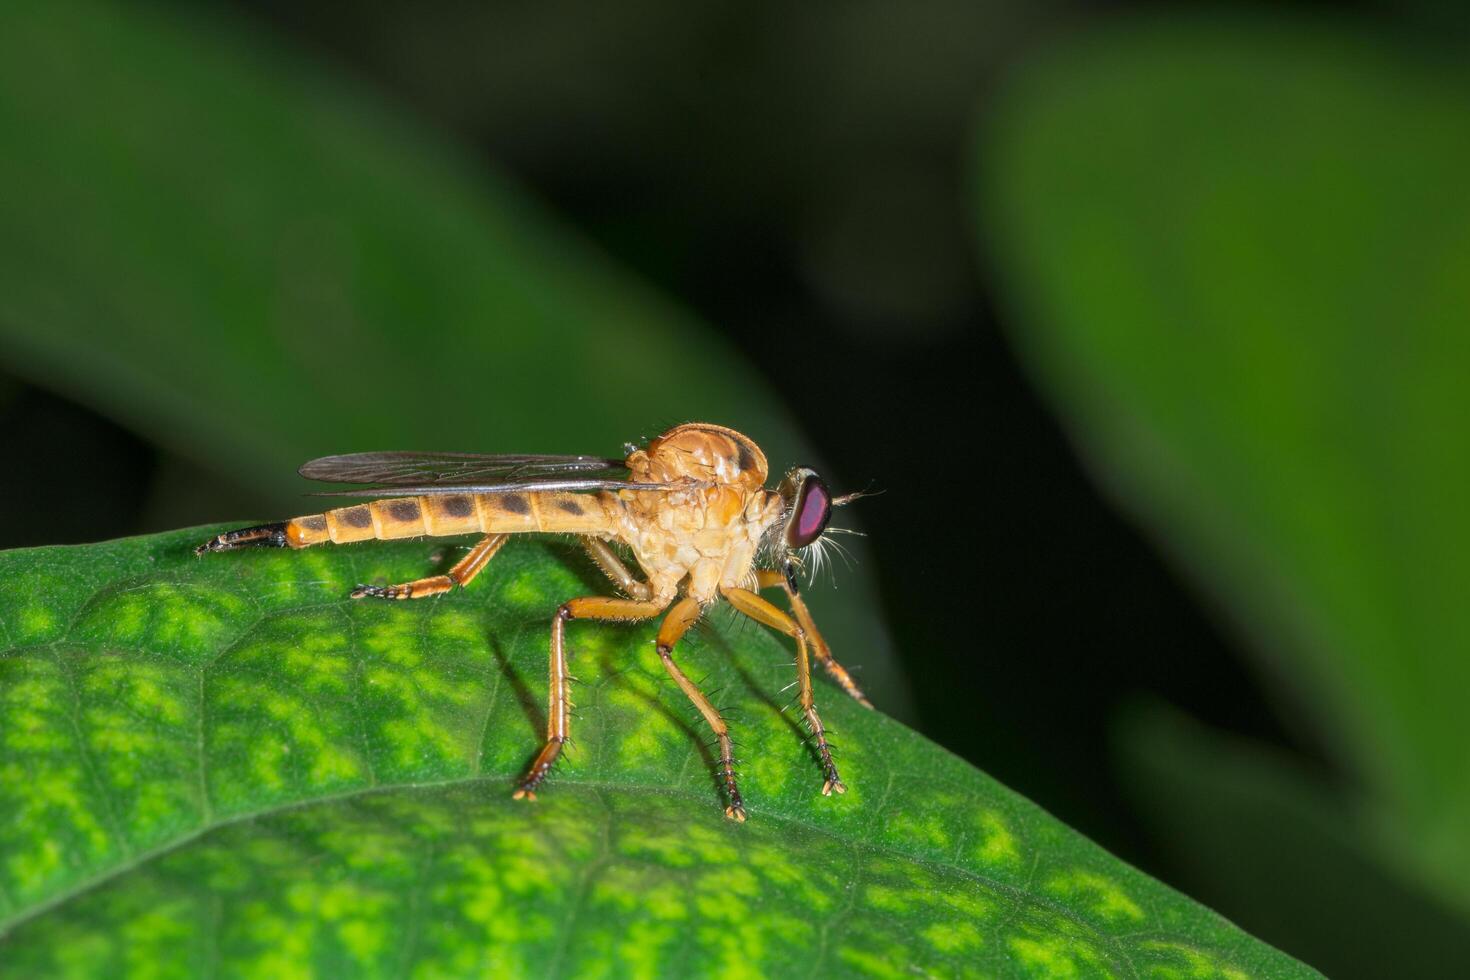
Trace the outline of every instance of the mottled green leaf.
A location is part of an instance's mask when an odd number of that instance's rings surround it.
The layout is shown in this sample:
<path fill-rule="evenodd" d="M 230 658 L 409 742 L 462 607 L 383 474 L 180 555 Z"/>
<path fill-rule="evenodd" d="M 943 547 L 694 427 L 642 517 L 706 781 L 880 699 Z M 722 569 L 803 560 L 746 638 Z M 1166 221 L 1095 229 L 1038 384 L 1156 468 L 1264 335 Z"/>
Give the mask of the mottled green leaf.
<path fill-rule="evenodd" d="M 294 513 L 302 490 L 295 468 L 312 456 L 357 450 L 412 449 L 618 455 L 625 441 L 653 436 L 672 423 L 695 420 L 731 425 L 757 439 L 776 467 L 820 462 L 770 385 L 706 326 L 636 282 L 559 224 L 514 183 L 315 63 L 277 46 L 222 8 L 181 18 L 165 8 L 90 0 L 0 4 L 0 353 L 15 373 L 88 403 L 166 448 L 252 490 L 261 505 Z M 869 563 L 859 562 L 835 600 L 837 642 L 884 637 Z M 903 715 L 909 701 L 886 642 L 871 642 L 861 665 L 869 682 L 890 692 L 884 709 Z M 188 502 L 185 486 L 172 493 L 187 516 L 162 526 L 220 516 Z M 855 488 L 882 475 L 857 470 L 829 475 Z"/>
<path fill-rule="evenodd" d="M 1276 680 L 1285 680 L 1292 719 L 1313 726 L 1362 791 L 1342 805 L 1372 851 L 1404 867 L 1463 911 L 1470 910 L 1470 719 L 1463 702 L 1469 686 L 1470 458 L 1465 427 L 1470 414 L 1470 181 L 1470 80 L 1460 65 L 1436 64 L 1391 44 L 1317 22 L 1260 15 L 1133 22 L 1064 49 L 1018 78 L 987 132 L 982 221 L 1016 313 L 1018 348 L 1106 483 L 1193 575 L 1220 596 Z"/>
<path fill-rule="evenodd" d="M 737 629 L 717 611 L 677 654 L 732 716 L 751 819 L 743 825 L 724 819 L 701 721 L 662 670 L 646 629 L 577 622 L 569 632 L 576 686 L 575 749 L 533 805 L 509 799 L 512 780 L 539 746 L 549 616 L 564 597 L 602 590 L 593 570 L 557 544 L 513 541 L 469 589 L 431 600 L 389 604 L 343 598 L 355 582 L 416 576 L 429 566 L 425 542 L 193 557 L 205 529 L 85 546 L 0 553 L 0 867 L 0 963 L 21 973 L 145 974 L 742 975 L 1296 977 L 1313 973 L 1114 858 L 923 738 L 822 684 L 819 702 L 835 733 L 848 794 L 821 797 L 819 771 L 779 693 L 792 679 L 791 651 L 761 629 Z"/>

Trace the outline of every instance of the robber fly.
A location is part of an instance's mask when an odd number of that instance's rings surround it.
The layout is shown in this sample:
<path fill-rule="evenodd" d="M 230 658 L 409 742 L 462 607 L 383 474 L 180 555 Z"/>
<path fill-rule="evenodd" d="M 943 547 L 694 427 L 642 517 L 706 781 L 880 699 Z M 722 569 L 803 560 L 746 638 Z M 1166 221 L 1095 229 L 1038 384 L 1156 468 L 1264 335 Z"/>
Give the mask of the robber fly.
<path fill-rule="evenodd" d="M 847 671 L 833 657 L 799 593 L 796 575 L 803 551 L 821 540 L 832 512 L 858 495 L 833 496 L 821 478 L 808 468 L 790 469 L 776 490 L 767 490 L 767 457 L 748 437 L 719 425 L 692 423 L 672 428 L 622 460 L 584 456 L 382 452 L 329 456 L 306 463 L 299 472 L 308 479 L 369 486 L 326 495 L 389 498 L 220 534 L 196 548 L 197 555 L 254 546 L 302 548 L 319 544 L 479 533 L 484 535 L 448 573 L 400 584 L 356 586 L 351 598 L 419 599 L 468 585 L 513 533 L 573 533 L 623 596 L 572 598 L 558 607 L 551 624 L 549 709 L 546 742 L 520 780 L 514 797 L 530 800 L 559 757 L 570 732 L 565 624 L 573 618 L 635 622 L 663 615 L 656 651 L 668 673 L 703 715 L 717 737 L 727 817 L 744 822 L 745 810 L 737 784 L 729 729 L 718 711 L 673 659 L 675 646 L 711 604 L 723 598 L 742 614 L 795 639 L 799 703 L 817 750 L 827 795 L 845 792 L 815 705 L 809 660 L 809 650 L 848 695 L 872 708 Z M 642 581 L 626 568 L 609 542 L 625 544 L 646 576 Z M 760 589 L 781 587 L 789 597 L 790 615 L 761 596 Z"/>

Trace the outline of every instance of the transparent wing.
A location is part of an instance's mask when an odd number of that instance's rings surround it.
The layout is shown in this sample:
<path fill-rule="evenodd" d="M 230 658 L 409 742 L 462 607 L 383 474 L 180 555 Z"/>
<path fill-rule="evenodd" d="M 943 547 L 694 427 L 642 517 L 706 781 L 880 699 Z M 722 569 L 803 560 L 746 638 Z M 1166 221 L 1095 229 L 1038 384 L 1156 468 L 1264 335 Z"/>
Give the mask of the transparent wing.
<path fill-rule="evenodd" d="M 497 493 L 546 490 L 665 489 L 670 485 L 629 481 L 623 460 L 589 456 L 527 455 L 496 455 L 467 453 L 369 452 L 322 457 L 304 464 L 299 471 L 302 476 L 317 481 L 368 485 L 362 489 L 318 492 L 319 496 L 392 496 L 461 493 Z"/>
<path fill-rule="evenodd" d="M 592 456 L 502 455 L 438 452 L 365 452 L 318 458 L 303 465 L 299 471 L 302 476 L 316 481 L 383 485 L 436 484 L 460 484 L 553 475 L 608 473 L 627 473 L 623 461 Z"/>

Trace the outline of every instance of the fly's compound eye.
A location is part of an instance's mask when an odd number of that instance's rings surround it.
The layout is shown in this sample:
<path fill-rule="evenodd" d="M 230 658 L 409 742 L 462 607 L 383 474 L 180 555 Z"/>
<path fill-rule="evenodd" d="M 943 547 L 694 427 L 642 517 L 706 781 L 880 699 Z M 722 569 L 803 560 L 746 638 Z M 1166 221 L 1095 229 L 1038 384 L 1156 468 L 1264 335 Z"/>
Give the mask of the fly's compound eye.
<path fill-rule="evenodd" d="M 784 533 L 785 543 L 789 548 L 796 549 L 808 546 L 819 538 L 827 526 L 832 511 L 832 497 L 825 483 L 812 470 L 795 471 L 787 477 L 788 486 L 792 487 L 790 509 Z"/>

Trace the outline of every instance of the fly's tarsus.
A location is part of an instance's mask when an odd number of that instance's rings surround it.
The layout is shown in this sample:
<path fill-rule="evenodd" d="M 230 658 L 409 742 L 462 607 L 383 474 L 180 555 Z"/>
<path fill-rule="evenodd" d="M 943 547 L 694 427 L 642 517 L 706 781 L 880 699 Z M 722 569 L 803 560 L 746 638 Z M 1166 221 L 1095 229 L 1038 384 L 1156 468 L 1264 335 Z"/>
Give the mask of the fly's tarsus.
<path fill-rule="evenodd" d="M 822 794 L 827 797 L 835 793 L 844 794 L 847 790 L 839 775 L 831 754 L 831 748 L 826 736 L 825 729 L 813 705 L 808 705 L 804 710 L 811 734 L 811 738 L 816 744 L 819 762 L 825 779 L 822 789 Z"/>
<path fill-rule="evenodd" d="M 747 816 L 742 797 L 736 783 L 736 776 L 733 766 L 735 760 L 731 759 L 722 759 L 718 772 L 726 796 L 730 803 L 725 809 L 725 816 L 738 822 L 745 822 Z"/>
<path fill-rule="evenodd" d="M 507 539 L 505 534 L 491 534 L 486 536 L 468 551 L 465 556 L 444 574 L 418 579 L 408 582 L 383 586 L 358 584 L 350 594 L 353 599 L 369 597 L 397 600 L 420 599 L 449 592 L 457 586 L 467 586 L 494 556 Z"/>
<path fill-rule="evenodd" d="M 536 798 L 535 790 L 551 771 L 560 757 L 562 748 L 567 739 L 563 737 L 552 737 L 545 744 L 512 795 L 513 799 L 534 802 Z"/>
<path fill-rule="evenodd" d="M 846 793 L 847 789 L 845 785 L 841 780 L 834 766 L 828 766 L 825 773 L 826 779 L 823 786 L 822 793 L 825 796 L 831 796 L 834 792 L 840 795 Z"/>
<path fill-rule="evenodd" d="M 395 600 L 409 599 L 414 597 L 414 592 L 412 584 L 400 586 L 395 585 L 383 586 L 359 584 L 350 592 L 349 597 L 353 599 L 359 599 L 367 597 L 380 598 Z"/>

